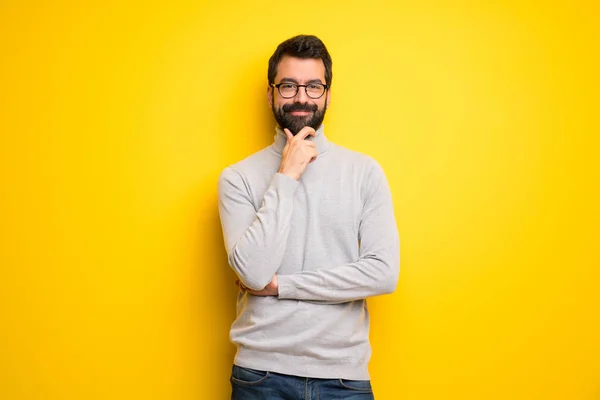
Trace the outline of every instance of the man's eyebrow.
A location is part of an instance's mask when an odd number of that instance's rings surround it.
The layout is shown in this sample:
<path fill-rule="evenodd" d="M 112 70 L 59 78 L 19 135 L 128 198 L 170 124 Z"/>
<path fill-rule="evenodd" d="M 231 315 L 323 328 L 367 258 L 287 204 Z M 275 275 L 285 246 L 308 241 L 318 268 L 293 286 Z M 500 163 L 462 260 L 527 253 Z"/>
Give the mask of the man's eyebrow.
<path fill-rule="evenodd" d="M 300 82 L 296 80 L 297 79 L 284 77 L 285 78 L 282 78 L 280 82 L 289 82 L 297 84 Z M 307 83 L 316 83 L 323 84 L 321 80 L 319 79 L 312 79 L 306 82 Z"/>

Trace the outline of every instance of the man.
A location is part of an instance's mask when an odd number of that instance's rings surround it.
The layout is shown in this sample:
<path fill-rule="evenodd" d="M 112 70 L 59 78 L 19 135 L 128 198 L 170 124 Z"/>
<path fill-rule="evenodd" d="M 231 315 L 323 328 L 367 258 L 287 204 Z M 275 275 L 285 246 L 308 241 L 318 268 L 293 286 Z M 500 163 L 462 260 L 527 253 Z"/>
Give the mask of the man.
<path fill-rule="evenodd" d="M 278 125 L 272 145 L 225 169 L 219 178 L 219 209 L 229 263 L 239 278 L 240 291 L 237 304 L 237 317 L 232 326 L 230 336 L 237 349 L 231 379 L 233 400 L 274 399 L 374 399 L 367 369 L 371 351 L 369 340 L 369 316 L 365 298 L 393 292 L 399 277 L 399 240 L 388 183 L 380 166 L 371 158 L 333 144 L 326 138 L 322 122 L 331 98 L 332 62 L 326 47 L 317 37 L 300 35 L 281 43 L 269 60 L 267 97 Z"/>

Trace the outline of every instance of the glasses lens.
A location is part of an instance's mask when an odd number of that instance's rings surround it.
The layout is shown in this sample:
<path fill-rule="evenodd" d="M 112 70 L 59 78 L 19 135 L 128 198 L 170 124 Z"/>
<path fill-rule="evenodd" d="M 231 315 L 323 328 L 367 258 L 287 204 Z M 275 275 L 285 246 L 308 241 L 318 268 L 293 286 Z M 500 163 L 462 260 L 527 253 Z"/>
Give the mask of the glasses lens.
<path fill-rule="evenodd" d="M 306 88 L 307 95 L 312 98 L 320 98 L 323 94 L 325 90 L 324 86 L 320 84 L 308 84 Z"/>
<path fill-rule="evenodd" d="M 296 85 L 291 83 L 284 83 L 279 86 L 279 91 L 282 97 L 288 98 L 293 97 L 296 95 L 298 89 Z"/>

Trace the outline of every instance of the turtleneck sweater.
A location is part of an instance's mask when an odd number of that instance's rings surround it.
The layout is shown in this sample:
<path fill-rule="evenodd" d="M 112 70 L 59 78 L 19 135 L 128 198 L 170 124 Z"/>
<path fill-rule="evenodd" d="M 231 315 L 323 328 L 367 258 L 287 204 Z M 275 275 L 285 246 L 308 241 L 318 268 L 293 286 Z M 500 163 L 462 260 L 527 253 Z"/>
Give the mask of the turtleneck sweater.
<path fill-rule="evenodd" d="M 279 296 L 255 296 L 240 290 L 237 301 L 237 316 L 231 327 L 230 338 L 237 348 L 234 364 L 243 367 L 305 377 L 332 379 L 337 378 L 363 380 L 369 379 L 368 364 L 371 353 L 369 338 L 369 315 L 366 298 L 394 291 L 398 280 L 400 259 L 399 240 L 389 185 L 380 165 L 369 156 L 343 148 L 327 140 L 322 124 L 315 136 L 305 139 L 314 141 L 318 152 L 317 160 L 309 164 L 298 181 L 278 172 L 287 138 L 279 126 L 272 145 L 223 170 L 219 179 L 219 209 L 229 264 L 246 287 L 257 290 L 263 289 L 277 273 Z"/>

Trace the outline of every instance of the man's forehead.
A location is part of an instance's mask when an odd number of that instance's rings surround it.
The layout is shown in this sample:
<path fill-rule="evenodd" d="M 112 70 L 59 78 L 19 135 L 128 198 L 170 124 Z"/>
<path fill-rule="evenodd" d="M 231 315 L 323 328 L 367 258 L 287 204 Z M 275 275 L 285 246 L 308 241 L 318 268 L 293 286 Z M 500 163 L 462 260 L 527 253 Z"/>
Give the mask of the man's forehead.
<path fill-rule="evenodd" d="M 306 59 L 289 56 L 284 56 L 279 63 L 277 69 L 277 79 L 287 78 L 288 80 L 303 81 L 313 81 L 320 80 L 324 81 L 325 77 L 325 68 L 322 60 L 318 58 L 306 58 Z"/>

